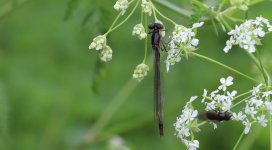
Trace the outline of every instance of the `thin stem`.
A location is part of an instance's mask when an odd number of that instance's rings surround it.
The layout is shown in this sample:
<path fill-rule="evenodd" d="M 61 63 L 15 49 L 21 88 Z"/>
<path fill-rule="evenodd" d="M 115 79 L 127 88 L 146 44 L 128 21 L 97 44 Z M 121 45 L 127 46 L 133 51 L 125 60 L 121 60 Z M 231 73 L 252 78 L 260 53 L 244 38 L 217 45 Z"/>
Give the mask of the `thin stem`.
<path fill-rule="evenodd" d="M 153 3 L 152 2 L 153 8 L 152 9 L 155 21 L 156 23 L 158 20 L 155 10 L 155 7 Z"/>
<path fill-rule="evenodd" d="M 131 16 L 135 11 L 137 7 L 139 4 L 140 0 L 138 0 L 132 11 L 130 13 L 123 21 L 110 30 L 104 35 L 106 35 L 111 32 L 118 28 L 126 22 Z"/>
<path fill-rule="evenodd" d="M 169 18 L 165 16 L 153 5 L 154 10 L 162 17 L 173 24 L 176 25 L 176 23 L 172 20 Z"/>
<path fill-rule="evenodd" d="M 231 108 L 233 108 L 240 104 L 246 100 L 247 100 L 252 97 L 251 95 L 247 97 L 238 102 L 234 104 Z"/>
<path fill-rule="evenodd" d="M 147 57 L 147 51 L 148 43 L 148 39 L 146 36 L 145 41 L 144 54 L 144 58 L 143 63 L 144 65 Z M 147 34 L 147 30 L 148 26 L 147 23 L 148 25 L 147 15 L 146 13 L 145 16 L 145 29 Z"/>
<path fill-rule="evenodd" d="M 236 150 L 244 135 L 244 133 L 243 131 L 239 138 L 234 147 L 233 150 Z"/>
<path fill-rule="evenodd" d="M 223 22 L 224 26 L 226 26 L 227 30 L 229 31 L 233 30 L 232 29 L 228 22 L 224 19 L 222 14 L 219 14 L 219 17 L 222 22 Z"/>
<path fill-rule="evenodd" d="M 117 17 L 116 17 L 114 21 L 108 30 L 105 34 L 106 35 L 110 33 L 113 27 L 122 14 L 122 12 L 120 12 Z"/>
<path fill-rule="evenodd" d="M 226 1 L 227 0 L 223 0 L 220 4 L 219 8 L 218 8 L 217 12 L 219 12 L 223 9 L 222 8 L 224 5 Z"/>
<path fill-rule="evenodd" d="M 272 116 L 270 115 L 269 114 L 270 121 L 269 122 L 270 136 L 270 150 L 272 150 Z"/>
<path fill-rule="evenodd" d="M 256 50 L 257 56 L 257 58 L 259 62 L 262 74 L 264 78 L 266 86 L 268 86 L 268 79 L 267 78 L 269 77 L 265 76 L 268 74 L 265 73 L 263 64 L 260 58 L 260 55 L 258 50 Z"/>
<path fill-rule="evenodd" d="M 234 96 L 233 102 L 234 100 L 246 95 L 251 93 L 252 91 L 251 89 L 250 91 L 240 94 L 235 97 Z"/>
<path fill-rule="evenodd" d="M 249 76 L 247 76 L 247 75 L 240 72 L 235 69 L 232 68 L 222 63 L 210 58 L 200 54 L 193 52 L 192 53 L 193 55 L 204 59 L 214 63 L 223 67 L 240 75 L 250 80 L 255 82 L 260 83 L 259 81 Z"/>

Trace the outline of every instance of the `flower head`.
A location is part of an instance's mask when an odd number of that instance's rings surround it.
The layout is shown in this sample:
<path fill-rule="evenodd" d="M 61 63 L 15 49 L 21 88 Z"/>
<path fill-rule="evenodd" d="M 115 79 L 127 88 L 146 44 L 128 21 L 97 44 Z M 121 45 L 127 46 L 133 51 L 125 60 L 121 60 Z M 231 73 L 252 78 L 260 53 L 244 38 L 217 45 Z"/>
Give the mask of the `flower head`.
<path fill-rule="evenodd" d="M 136 67 L 133 74 L 133 78 L 139 81 L 142 81 L 145 76 L 147 76 L 149 69 L 149 67 L 145 64 L 140 64 L 137 66 Z"/>
<path fill-rule="evenodd" d="M 115 8 L 116 10 L 121 12 L 122 15 L 124 15 L 124 12 L 125 14 L 127 8 L 129 4 L 127 0 L 117 0 L 114 6 L 114 10 Z"/>
<path fill-rule="evenodd" d="M 192 102 L 198 97 L 194 96 L 192 97 L 191 97 L 182 111 L 182 113 L 177 119 L 176 123 L 174 123 L 174 125 L 176 132 L 177 137 L 181 139 L 181 141 L 185 144 L 188 149 L 192 150 L 196 150 L 196 148 L 199 148 L 199 142 L 196 140 L 190 138 L 190 140 L 187 139 L 193 134 L 191 132 L 194 130 L 199 131 L 198 127 L 197 126 L 198 111 L 193 109 Z"/>
<path fill-rule="evenodd" d="M 140 40 L 144 39 L 145 37 L 146 39 L 147 33 L 145 33 L 145 29 L 143 25 L 142 24 L 138 24 L 134 26 L 132 33 L 132 35 L 137 35 Z"/>
<path fill-rule="evenodd" d="M 258 17 L 254 20 L 248 20 L 238 26 L 236 25 L 235 29 L 232 30 L 227 34 L 231 36 L 229 40 L 226 43 L 226 47 L 224 48 L 224 52 L 226 52 L 226 53 L 231 49 L 233 45 L 238 45 L 242 48 L 246 50 L 250 53 L 252 53 L 256 51 L 255 45 L 261 45 L 261 38 L 263 38 L 264 37 L 266 33 L 268 33 L 272 31 L 272 27 L 268 20 L 262 17 Z"/>
<path fill-rule="evenodd" d="M 153 6 L 152 2 L 149 1 L 148 3 L 146 0 L 142 0 L 142 4 L 141 4 L 143 11 L 144 12 L 148 14 L 150 16 L 151 16 L 153 8 Z"/>
<path fill-rule="evenodd" d="M 111 60 L 112 60 L 112 53 L 113 53 L 111 48 L 110 47 L 106 45 L 100 52 L 100 57 L 101 61 L 107 62 Z"/>
<path fill-rule="evenodd" d="M 188 54 L 193 51 L 196 50 L 196 46 L 198 45 L 199 41 L 196 37 L 195 39 L 196 34 L 193 30 L 200 27 L 205 23 L 201 22 L 199 23 L 195 23 L 192 28 L 187 28 L 181 25 L 176 25 L 174 30 L 172 34 L 171 40 L 169 44 L 170 49 L 168 52 L 167 60 L 165 61 L 166 63 L 166 67 L 168 72 L 170 67 L 170 66 L 175 64 L 175 63 L 180 61 L 182 56 L 185 55 L 185 57 L 188 57 Z"/>
<path fill-rule="evenodd" d="M 89 49 L 91 49 L 95 48 L 96 50 L 100 50 L 104 47 L 106 46 L 106 41 L 107 43 L 106 36 L 104 35 L 100 35 L 94 38 L 92 43 L 90 44 Z"/>

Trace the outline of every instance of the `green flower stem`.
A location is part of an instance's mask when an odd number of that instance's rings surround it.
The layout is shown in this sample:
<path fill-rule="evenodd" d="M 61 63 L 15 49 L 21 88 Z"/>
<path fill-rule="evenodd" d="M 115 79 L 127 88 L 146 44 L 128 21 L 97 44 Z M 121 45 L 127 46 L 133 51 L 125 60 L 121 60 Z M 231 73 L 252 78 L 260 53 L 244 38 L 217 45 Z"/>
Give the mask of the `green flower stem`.
<path fill-rule="evenodd" d="M 251 95 L 247 97 L 238 102 L 234 104 L 231 108 L 233 108 L 237 106 L 246 100 L 247 100 L 253 96 Z"/>
<path fill-rule="evenodd" d="M 123 21 L 110 30 L 104 35 L 106 35 L 111 32 L 118 28 L 126 22 L 132 15 L 135 11 L 137 7 L 139 4 L 140 0 L 138 0 L 132 11 L 130 13 Z"/>
<path fill-rule="evenodd" d="M 243 96 L 250 94 L 252 91 L 251 89 L 250 91 L 240 94 L 235 97 L 234 97 L 233 101 Z"/>
<path fill-rule="evenodd" d="M 258 50 L 256 50 L 257 56 L 257 58 L 259 62 L 261 70 L 262 73 L 267 87 L 268 86 L 271 84 L 271 82 L 270 84 L 271 80 L 270 77 L 266 70 L 265 69 L 261 60 L 260 55 Z"/>
<path fill-rule="evenodd" d="M 234 147 L 233 150 L 236 150 L 244 135 L 244 133 L 243 131 L 239 138 Z"/>
<path fill-rule="evenodd" d="M 173 24 L 175 27 L 176 23 L 174 21 L 169 18 L 165 16 L 153 5 L 154 10 L 162 17 Z"/>
<path fill-rule="evenodd" d="M 178 7 L 175 5 L 165 0 L 153 0 L 152 2 L 157 4 L 164 8 L 169 10 L 172 11 L 172 12 L 177 14 L 181 16 L 189 19 L 190 18 L 192 13 L 185 9 Z"/>
<path fill-rule="evenodd" d="M 200 123 L 199 122 L 198 127 L 199 127 L 207 123 L 207 121 L 204 121 Z"/>
<path fill-rule="evenodd" d="M 108 30 L 104 35 L 107 36 L 111 31 L 113 27 L 122 14 L 121 12 L 120 12 L 117 17 L 116 17 L 114 21 Z"/>
<path fill-rule="evenodd" d="M 259 81 L 242 73 L 226 65 L 215 60 L 200 54 L 193 52 L 192 53 L 193 55 L 204 59 L 214 63 L 223 67 L 240 75 L 250 80 L 255 82 L 260 83 Z"/>
<path fill-rule="evenodd" d="M 222 2 L 221 2 L 217 11 L 219 13 L 222 9 L 226 1 L 227 0 L 222 0 Z"/>
<path fill-rule="evenodd" d="M 155 7 L 153 3 L 152 2 L 153 8 L 152 9 L 154 18 L 156 23 L 158 20 L 155 10 Z"/>
<path fill-rule="evenodd" d="M 145 64 L 147 56 L 147 51 L 148 43 L 148 39 L 146 36 L 145 41 L 144 53 L 144 57 L 143 64 Z M 145 29 L 146 31 L 145 32 L 147 33 L 148 24 L 147 15 L 146 13 L 145 15 Z"/>
<path fill-rule="evenodd" d="M 229 32 L 230 31 L 231 31 L 232 28 L 230 26 L 226 20 L 224 19 L 222 14 L 219 14 L 218 17 L 222 22 Z"/>

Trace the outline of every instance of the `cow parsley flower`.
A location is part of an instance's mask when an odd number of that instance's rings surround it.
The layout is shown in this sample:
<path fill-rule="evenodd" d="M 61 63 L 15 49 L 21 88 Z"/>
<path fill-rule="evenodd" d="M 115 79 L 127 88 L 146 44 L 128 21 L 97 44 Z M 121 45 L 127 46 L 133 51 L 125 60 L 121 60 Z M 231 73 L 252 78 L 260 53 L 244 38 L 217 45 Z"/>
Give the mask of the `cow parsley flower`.
<path fill-rule="evenodd" d="M 137 65 L 135 69 L 133 74 L 133 78 L 137 80 L 138 81 L 142 81 L 145 76 L 147 76 L 149 69 L 149 67 L 145 64 L 140 64 L 138 65 Z"/>
<path fill-rule="evenodd" d="M 176 132 L 175 135 L 186 145 L 187 149 L 192 150 L 196 150 L 196 148 L 199 148 L 199 142 L 191 137 L 189 136 L 192 136 L 192 131 L 199 131 L 198 124 L 197 126 L 198 111 L 193 108 L 192 103 L 197 97 L 195 96 L 193 97 L 191 97 L 182 111 L 182 113 L 177 119 L 176 123 L 173 124 L 175 128 Z"/>
<path fill-rule="evenodd" d="M 137 35 L 140 40 L 144 39 L 145 37 L 146 39 L 147 33 L 145 33 L 145 29 L 143 25 L 142 24 L 138 24 L 134 26 L 132 33 L 132 35 Z"/>
<path fill-rule="evenodd" d="M 230 39 L 226 41 L 226 47 L 224 48 L 224 52 L 226 52 L 226 53 L 231 49 L 233 45 L 238 45 L 242 48 L 246 50 L 250 53 L 254 53 L 256 50 L 255 46 L 257 45 L 261 45 L 261 38 L 262 38 L 268 33 L 272 31 L 272 26 L 267 19 L 266 19 L 262 17 L 258 17 L 254 20 L 248 20 L 238 26 L 236 25 L 235 29 L 234 29 L 227 33 L 230 35 Z"/>
<path fill-rule="evenodd" d="M 197 45 L 199 44 L 199 41 L 196 37 L 195 39 L 196 33 L 193 31 L 197 28 L 201 27 L 204 23 L 205 22 L 199 22 L 201 23 L 197 23 L 193 24 L 192 28 L 187 28 L 181 25 L 176 25 L 174 30 L 172 34 L 171 40 L 169 44 L 169 49 L 167 58 L 165 62 L 166 62 L 166 68 L 168 72 L 170 67 L 170 66 L 175 64 L 175 63 L 180 61 L 183 55 L 185 55 L 186 58 L 188 58 L 188 54 L 193 51 L 196 50 Z"/>
<path fill-rule="evenodd" d="M 248 134 L 251 128 L 251 121 L 250 123 L 248 119 L 247 119 L 241 123 L 243 123 L 244 124 L 245 128 L 244 130 L 244 134 Z"/>
<path fill-rule="evenodd" d="M 106 45 L 104 48 L 103 46 L 103 48 L 100 52 L 100 60 L 106 62 L 110 61 L 111 59 L 112 61 L 112 53 L 113 53 L 111 48 L 110 47 Z"/>
<path fill-rule="evenodd" d="M 232 114 L 232 120 L 242 121 L 243 120 L 246 118 L 246 114 L 245 116 L 241 110 L 238 114 L 234 112 Z"/>
<path fill-rule="evenodd" d="M 121 13 L 123 16 L 126 11 L 126 9 L 127 9 L 129 4 L 127 0 L 117 0 L 114 6 L 114 10 L 115 8 L 116 10 L 121 12 Z"/>
<path fill-rule="evenodd" d="M 223 89 L 221 90 L 226 91 L 227 86 L 229 86 L 233 84 L 232 79 L 233 81 L 233 77 L 229 76 L 229 77 L 226 78 L 228 79 L 222 78 L 221 77 L 220 81 L 222 85 L 221 85 L 217 88 L 220 90 Z"/>
<path fill-rule="evenodd" d="M 244 134 L 248 134 L 251 128 L 252 124 L 256 122 L 260 124 L 262 127 L 266 127 L 267 125 L 268 119 L 266 115 L 267 113 L 272 114 L 272 105 L 269 99 L 268 98 L 271 93 L 271 91 L 263 91 L 263 89 L 261 87 L 264 85 L 260 84 L 258 86 L 254 87 L 253 88 L 251 91 L 251 96 L 246 100 L 245 101 L 245 105 L 244 112 L 240 111 L 238 114 L 234 113 L 233 114 L 232 119 L 237 121 L 241 121 L 244 126 L 245 126 L 244 133 Z"/>
<path fill-rule="evenodd" d="M 100 35 L 94 38 L 92 43 L 90 44 L 89 49 L 91 49 L 95 48 L 97 50 L 101 50 L 104 46 L 105 48 L 107 40 L 105 35 Z"/>
<path fill-rule="evenodd" d="M 153 6 L 152 2 L 146 0 L 142 0 L 142 4 L 141 4 L 143 11 L 144 12 L 148 14 L 150 16 L 151 16 L 153 8 Z"/>
<path fill-rule="evenodd" d="M 206 106 L 205 110 L 207 111 L 211 111 L 216 110 L 222 112 L 230 111 L 230 109 L 232 105 L 232 101 L 236 95 L 237 93 L 237 91 L 226 91 L 226 87 L 231 85 L 233 84 L 232 79 L 233 81 L 233 77 L 229 76 L 227 79 L 223 78 L 220 79 L 220 81 L 222 85 L 219 86 L 218 90 L 212 91 L 208 96 L 208 94 L 207 90 L 204 90 L 203 98 L 201 102 L 205 104 Z"/>

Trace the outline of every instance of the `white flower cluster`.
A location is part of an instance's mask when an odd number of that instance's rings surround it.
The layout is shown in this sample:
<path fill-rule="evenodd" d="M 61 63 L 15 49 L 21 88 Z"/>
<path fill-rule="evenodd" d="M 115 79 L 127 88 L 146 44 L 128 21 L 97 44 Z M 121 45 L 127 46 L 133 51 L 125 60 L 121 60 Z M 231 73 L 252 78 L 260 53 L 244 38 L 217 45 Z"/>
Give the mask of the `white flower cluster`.
<path fill-rule="evenodd" d="M 170 65 L 174 65 L 175 63 L 180 61 L 182 56 L 184 55 L 187 57 L 188 54 L 196 49 L 197 44 L 198 46 L 199 40 L 195 38 L 196 35 L 194 31 L 197 28 L 201 27 L 204 23 L 205 22 L 201 22 L 199 23 L 195 23 L 192 28 L 187 28 L 181 25 L 176 25 L 174 30 L 172 34 L 171 40 L 169 44 L 169 49 L 167 59 L 165 62 L 166 62 L 166 68 L 168 72 L 169 70 Z"/>
<path fill-rule="evenodd" d="M 233 77 L 229 76 L 230 77 L 220 79 L 221 84 L 218 88 L 217 90 L 213 91 L 208 95 L 208 91 L 204 89 L 204 91 L 203 98 L 201 102 L 205 104 L 206 106 L 205 110 L 208 111 L 216 111 L 223 112 L 230 111 L 230 109 L 232 105 L 232 101 L 237 93 L 237 91 L 230 91 L 232 92 L 227 91 L 227 87 L 233 84 L 232 79 L 233 81 Z M 219 94 L 222 92 L 224 94 Z"/>
<path fill-rule="evenodd" d="M 110 61 L 112 58 L 112 49 L 108 46 L 107 45 L 101 50 L 100 55 L 100 59 L 105 62 Z"/>
<path fill-rule="evenodd" d="M 237 7 L 238 8 L 245 11 L 247 10 L 250 3 L 250 0 L 230 0 L 230 4 Z"/>
<path fill-rule="evenodd" d="M 233 45 L 238 45 L 242 48 L 246 50 L 251 53 L 255 52 L 256 50 L 255 45 L 261 45 L 261 37 L 262 39 L 265 35 L 266 34 L 272 31 L 272 26 L 269 22 L 268 19 L 266 19 L 262 17 L 258 17 L 254 20 L 248 20 L 239 26 L 236 25 L 235 29 L 232 30 L 227 34 L 231 36 L 229 40 L 226 41 L 226 45 L 224 49 L 224 53 L 225 51 L 226 53 L 231 49 Z"/>
<path fill-rule="evenodd" d="M 186 105 L 182 111 L 182 113 L 177 119 L 176 123 L 173 124 L 176 132 L 175 135 L 182 140 L 182 141 L 186 146 L 188 150 L 196 150 L 198 147 L 199 149 L 199 141 L 191 138 L 188 140 L 189 137 L 192 136 L 192 131 L 199 131 L 197 123 L 198 113 L 198 111 L 193 109 L 193 107 L 191 103 L 198 97 L 196 96 L 194 96 L 190 98 L 190 100 Z"/>
<path fill-rule="evenodd" d="M 150 17 L 151 16 L 153 8 L 153 6 L 152 2 L 146 0 L 142 0 L 141 7 L 142 5 L 143 12 L 147 13 Z"/>
<path fill-rule="evenodd" d="M 118 136 L 115 136 L 111 138 L 108 144 L 108 149 L 111 150 L 130 150 L 130 148 L 125 145 L 125 141 L 123 140 L 124 139 Z"/>
<path fill-rule="evenodd" d="M 94 38 L 92 43 L 90 44 L 89 49 L 94 49 L 95 47 L 95 49 L 100 51 L 100 59 L 105 62 L 110 61 L 112 58 L 112 53 L 113 53 L 111 48 L 107 45 L 107 40 L 105 35 L 100 35 Z"/>
<path fill-rule="evenodd" d="M 137 65 L 135 69 L 133 74 L 133 78 L 137 80 L 138 81 L 142 81 L 145 76 L 147 76 L 149 69 L 149 67 L 145 64 L 140 64 L 138 65 Z"/>
<path fill-rule="evenodd" d="M 117 0 L 114 6 L 114 9 L 121 12 L 121 13 L 123 16 L 126 11 L 126 9 L 127 9 L 129 4 L 127 0 Z"/>
<path fill-rule="evenodd" d="M 147 33 L 145 33 L 145 29 L 143 25 L 142 24 L 138 24 L 134 26 L 132 33 L 132 35 L 137 35 L 140 40 L 144 39 L 145 37 L 146 39 Z"/>
<path fill-rule="evenodd" d="M 262 84 L 261 84 L 256 87 L 254 87 L 252 91 L 252 95 L 249 99 L 245 101 L 246 105 L 244 111 L 245 112 L 241 111 L 238 114 L 234 113 L 233 114 L 232 119 L 234 120 L 241 121 L 244 126 L 245 126 L 244 133 L 244 134 L 248 134 L 250 130 L 253 123 L 259 123 L 261 126 L 266 127 L 267 125 L 268 120 L 266 115 L 270 113 L 270 116 L 272 113 L 271 108 L 272 105 L 269 99 L 269 96 L 272 95 L 272 91 L 268 91 L 264 92 L 261 91 Z"/>

